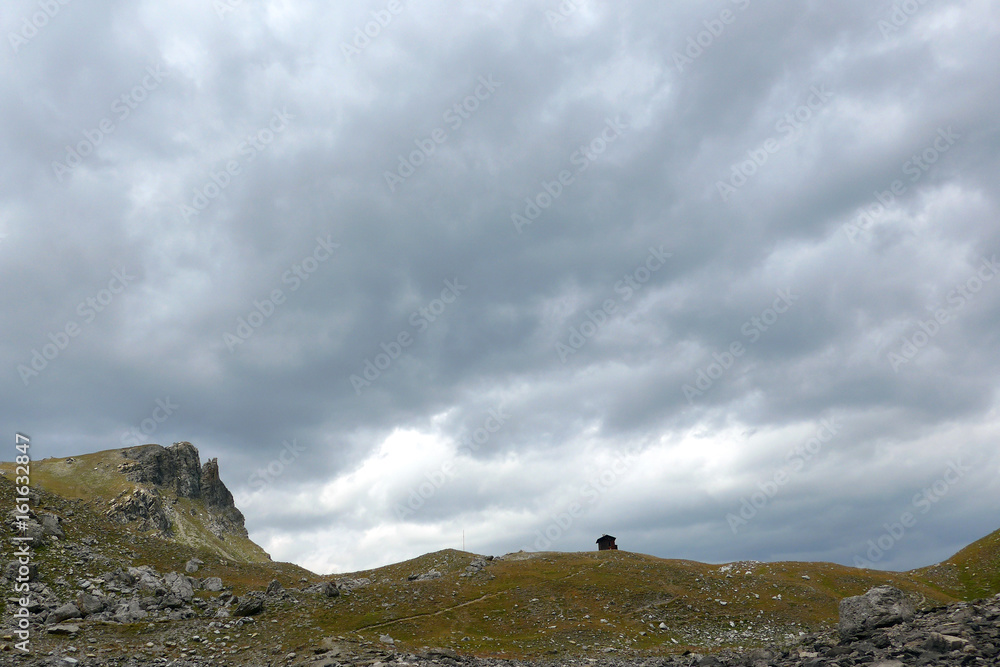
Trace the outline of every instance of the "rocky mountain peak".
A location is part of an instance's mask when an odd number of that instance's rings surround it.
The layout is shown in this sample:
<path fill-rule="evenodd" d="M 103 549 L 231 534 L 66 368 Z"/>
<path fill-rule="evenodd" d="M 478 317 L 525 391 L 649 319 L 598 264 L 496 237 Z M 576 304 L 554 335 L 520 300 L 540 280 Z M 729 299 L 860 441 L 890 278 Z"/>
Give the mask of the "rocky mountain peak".
<path fill-rule="evenodd" d="M 122 455 L 130 460 L 120 468 L 130 481 L 171 489 L 178 497 L 191 498 L 200 498 L 202 486 L 201 480 L 202 474 L 199 452 L 190 442 L 178 442 L 167 448 L 157 445 L 149 445 L 122 450 Z"/>
<path fill-rule="evenodd" d="M 245 528 L 245 519 L 243 515 L 235 505 L 234 497 L 220 478 L 217 458 L 211 458 L 201 468 L 200 474 L 201 490 L 203 499 L 212 516 L 211 529 L 217 536 L 226 533 L 235 533 L 247 538 L 248 534 Z"/>
<path fill-rule="evenodd" d="M 233 496 L 220 478 L 217 458 L 210 459 L 202 466 L 197 448 L 189 442 L 178 442 L 169 447 L 153 444 L 125 449 L 121 452 L 126 461 L 119 466 L 119 470 L 132 482 L 171 491 L 179 498 L 202 499 L 210 514 L 210 530 L 219 537 L 231 533 L 246 537 L 245 520 L 241 512 L 236 508 Z M 145 512 L 140 512 L 136 515 L 157 528 L 162 521 L 155 518 L 163 511 L 153 511 L 154 518 L 150 519 L 150 500 L 144 497 L 141 505 Z M 125 516 L 132 517 L 132 512 L 125 512 Z M 155 509 L 161 507 L 157 501 Z"/>
<path fill-rule="evenodd" d="M 232 494 L 220 479 L 218 462 L 217 458 L 211 458 L 201 467 L 200 475 L 202 494 L 205 501 L 209 506 L 216 507 L 224 507 L 233 506 L 234 502 Z"/>

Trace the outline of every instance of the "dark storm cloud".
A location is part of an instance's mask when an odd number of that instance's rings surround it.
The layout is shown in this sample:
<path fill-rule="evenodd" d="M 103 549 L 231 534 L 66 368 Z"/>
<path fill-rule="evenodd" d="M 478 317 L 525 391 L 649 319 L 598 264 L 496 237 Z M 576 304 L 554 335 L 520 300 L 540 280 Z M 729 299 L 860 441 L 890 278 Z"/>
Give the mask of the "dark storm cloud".
<path fill-rule="evenodd" d="M 987 513 L 999 466 L 989 440 L 996 432 L 997 193 L 997 10 L 985 3 L 847 3 L 833 7 L 759 1 L 612 6 L 580 0 L 561 4 L 506 2 L 488 8 L 375 2 L 348 8 L 237 3 L 63 5 L 38 19 L 45 3 L 15 2 L 4 22 L 0 244 L 5 311 L 3 424 L 31 434 L 41 455 L 64 455 L 149 441 L 191 440 L 205 457 L 218 456 L 256 537 L 275 555 L 321 569 L 351 569 L 456 544 L 464 528 L 475 550 L 589 549 L 600 532 L 623 532 L 629 549 L 708 560 L 804 557 L 849 563 L 959 453 L 977 465 L 876 566 L 918 565 L 995 528 Z M 735 535 L 725 519 L 817 432 L 823 420 L 835 420 L 838 433 Z M 335 531 L 351 532 L 359 549 L 330 560 L 323 542 Z M 152 416 L 163 401 L 176 406 L 162 422 Z"/>

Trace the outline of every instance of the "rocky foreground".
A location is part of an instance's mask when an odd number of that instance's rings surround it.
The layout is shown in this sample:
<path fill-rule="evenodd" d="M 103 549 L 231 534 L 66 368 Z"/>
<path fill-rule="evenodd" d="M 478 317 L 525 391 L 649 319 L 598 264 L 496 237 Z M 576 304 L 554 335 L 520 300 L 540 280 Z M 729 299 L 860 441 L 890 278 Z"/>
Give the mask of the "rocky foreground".
<path fill-rule="evenodd" d="M 623 655 L 612 651 L 591 655 L 575 653 L 533 663 L 462 655 L 445 648 L 427 648 L 415 653 L 397 650 L 388 634 L 378 643 L 351 641 L 343 637 L 320 638 L 307 651 L 289 652 L 280 645 L 254 647 L 244 655 L 226 655 L 225 647 L 244 642 L 253 645 L 256 625 L 251 608 L 235 613 L 248 615 L 225 617 L 173 631 L 167 641 L 139 643 L 135 647 L 97 648 L 81 626 L 66 622 L 47 628 L 49 634 L 66 635 L 70 640 L 39 655 L 25 656 L 5 651 L 0 663 L 33 667 L 48 666 L 137 667 L 141 665 L 165 665 L 171 667 L 204 667 L 223 665 L 302 667 L 336 667 L 354 665 L 369 667 L 412 667 L 423 666 L 518 667 L 528 665 L 604 665 L 611 667 L 842 667 L 869 665 L 876 667 L 902 667 L 929 665 L 1000 665 L 1000 596 L 916 612 L 912 600 L 899 590 L 884 586 L 842 601 L 840 624 L 837 631 L 804 635 L 788 646 L 758 649 L 742 653 L 724 652 L 710 655 L 688 652 L 678 655 L 657 656 Z M 293 592 L 270 590 L 266 596 L 272 598 Z"/>

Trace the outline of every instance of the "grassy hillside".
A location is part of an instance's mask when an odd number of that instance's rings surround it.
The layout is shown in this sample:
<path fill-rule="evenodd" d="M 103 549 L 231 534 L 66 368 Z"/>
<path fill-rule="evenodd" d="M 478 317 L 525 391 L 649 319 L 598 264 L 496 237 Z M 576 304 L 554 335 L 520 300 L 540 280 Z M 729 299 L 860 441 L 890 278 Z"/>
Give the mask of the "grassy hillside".
<path fill-rule="evenodd" d="M 287 601 L 270 603 L 256 630 L 256 641 L 306 653 L 323 641 L 378 641 L 387 634 L 406 650 L 435 645 L 481 655 L 532 657 L 601 652 L 649 654 L 780 643 L 806 632 L 830 628 L 836 623 L 839 600 L 887 582 L 912 593 L 927 607 L 1000 593 L 1000 531 L 974 543 L 940 565 L 902 573 L 863 570 L 829 563 L 741 562 L 719 566 L 618 551 L 571 553 L 517 553 L 490 560 L 463 551 L 445 550 L 377 569 L 340 575 L 336 579 L 368 579 L 367 583 L 334 598 L 292 590 Z M 203 501 L 177 497 L 161 488 L 174 536 L 169 538 L 106 518 L 108 502 L 134 487 L 119 470 L 123 458 L 119 449 L 81 456 L 32 462 L 32 483 L 42 497 L 35 510 L 60 516 L 65 537 L 38 548 L 35 558 L 43 582 L 68 592 L 77 578 L 92 578 L 117 567 L 147 564 L 161 572 L 182 571 L 187 560 L 196 556 L 205 562 L 196 576 L 218 576 L 238 595 L 277 579 L 288 589 L 324 579 L 292 564 L 272 562 L 252 540 L 237 536 L 216 537 L 207 526 Z M 140 628 L 97 623 L 87 631 L 103 645 L 129 643 Z M 12 464 L 0 464 L 0 496 L 13 497 Z M 433 569 L 442 576 L 423 580 L 410 580 Z M 10 537 L 10 526 L 2 524 L 0 539 Z M 175 622 L 201 627 L 206 619 Z M 151 625 L 140 633 L 162 632 Z"/>
<path fill-rule="evenodd" d="M 103 512 L 111 500 L 123 493 L 132 492 L 138 485 L 131 482 L 118 469 L 125 461 L 119 448 L 73 457 L 45 459 L 31 463 L 31 476 L 32 486 L 67 500 L 77 500 Z M 239 535 L 227 535 L 224 540 L 212 533 L 207 524 L 208 510 L 200 499 L 179 498 L 169 489 L 159 489 L 174 533 L 174 541 L 228 560 L 262 563 L 270 561 L 266 552 L 250 540 Z M 13 479 L 14 463 L 0 463 L 0 474 L 9 479 Z M 135 533 L 135 529 L 129 529 L 130 535 Z"/>
<path fill-rule="evenodd" d="M 686 561 L 668 560 L 623 551 L 514 554 L 487 565 L 481 572 L 465 578 L 460 576 L 475 555 L 449 550 L 394 565 L 348 576 L 372 578 L 373 584 L 354 592 L 348 604 L 336 604 L 309 612 L 312 623 L 331 633 L 352 633 L 370 641 L 385 633 L 409 646 L 441 645 L 475 653 L 514 656 L 600 650 L 651 653 L 697 647 L 744 646 L 783 641 L 802 632 L 827 628 L 836 622 L 839 599 L 864 592 L 873 586 L 889 583 L 917 594 L 928 606 L 950 602 L 955 598 L 909 575 L 866 571 L 825 563 L 768 563 L 746 562 L 718 566 Z M 434 568 L 444 575 L 431 581 L 408 581 L 408 575 Z"/>
<path fill-rule="evenodd" d="M 927 582 L 931 586 L 950 596 L 967 600 L 982 598 L 996 594 L 1000 589 L 1000 529 L 966 547 L 944 562 L 928 567 L 918 569 L 911 572 L 913 577 Z"/>

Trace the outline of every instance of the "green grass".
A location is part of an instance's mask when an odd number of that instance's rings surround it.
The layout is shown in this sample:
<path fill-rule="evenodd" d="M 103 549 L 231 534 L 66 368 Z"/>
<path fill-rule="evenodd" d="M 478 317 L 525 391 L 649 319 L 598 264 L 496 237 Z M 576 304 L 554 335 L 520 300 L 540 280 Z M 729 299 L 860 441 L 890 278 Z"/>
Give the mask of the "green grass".
<path fill-rule="evenodd" d="M 476 555 L 454 550 L 441 551 L 396 564 L 341 576 L 372 579 L 372 584 L 335 598 L 293 593 L 297 601 L 271 606 L 252 629 L 259 634 L 248 645 L 275 646 L 305 654 L 325 639 L 339 637 L 378 644 L 379 635 L 390 634 L 404 650 L 443 645 L 463 653 L 519 658 L 580 654 L 610 649 L 626 654 L 643 655 L 779 643 L 801 632 L 833 628 L 840 599 L 888 583 L 915 594 L 928 607 L 1000 593 L 1000 530 L 970 545 L 942 564 L 907 572 L 864 570 L 830 563 L 746 562 L 720 566 L 619 551 L 519 554 L 493 562 L 474 576 L 460 576 Z M 200 500 L 178 499 L 161 489 L 165 506 L 170 508 L 175 537 L 169 539 L 106 519 L 107 501 L 134 486 L 117 469 L 123 459 L 118 449 L 78 457 L 32 462 L 32 482 L 43 494 L 38 510 L 63 516 L 66 540 L 98 539 L 93 549 L 109 559 L 105 564 L 80 562 L 58 541 L 35 552 L 42 579 L 67 598 L 74 591 L 54 584 L 60 578 L 92 577 L 118 566 L 149 564 L 161 572 L 182 571 L 188 559 L 198 557 L 205 563 L 195 576 L 218 576 L 238 595 L 277 579 L 287 588 L 325 579 L 293 564 L 271 562 L 259 547 L 246 538 L 217 538 L 207 529 L 205 508 Z M 168 633 L 168 624 L 92 627 L 87 631 L 103 645 L 128 645 L 143 636 Z M 0 464 L 0 493 L 12 498 L 12 464 Z M 408 581 L 408 577 L 434 568 L 444 576 L 430 581 Z M 46 636 L 41 643 L 48 646 L 70 641 Z M 203 629 L 205 619 L 178 622 L 184 624 Z M 10 529 L 2 527 L 0 538 L 7 539 Z"/>

